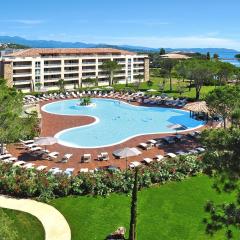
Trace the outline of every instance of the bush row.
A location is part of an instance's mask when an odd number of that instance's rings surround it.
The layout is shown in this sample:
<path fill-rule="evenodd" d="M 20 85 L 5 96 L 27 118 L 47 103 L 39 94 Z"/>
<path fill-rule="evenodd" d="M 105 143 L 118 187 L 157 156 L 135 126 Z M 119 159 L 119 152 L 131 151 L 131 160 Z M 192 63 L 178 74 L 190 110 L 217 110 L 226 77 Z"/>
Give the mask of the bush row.
<path fill-rule="evenodd" d="M 133 186 L 134 178 L 134 173 L 132 170 L 122 171 L 100 171 L 93 173 L 83 173 L 70 177 L 63 174 L 55 175 L 48 174 L 34 170 L 28 170 L 18 167 L 13 167 L 9 164 L 0 163 L 0 193 L 17 197 L 34 198 L 42 201 L 46 201 L 58 197 L 62 197 L 70 195 L 98 195 L 105 196 L 113 192 L 120 193 L 130 193 Z M 168 181 L 179 181 L 189 176 L 195 175 L 203 170 L 203 163 L 195 156 L 182 156 L 179 158 L 173 159 L 160 163 L 156 163 L 146 166 L 140 168 L 139 181 L 139 188 L 148 187 L 154 184 L 162 184 Z"/>

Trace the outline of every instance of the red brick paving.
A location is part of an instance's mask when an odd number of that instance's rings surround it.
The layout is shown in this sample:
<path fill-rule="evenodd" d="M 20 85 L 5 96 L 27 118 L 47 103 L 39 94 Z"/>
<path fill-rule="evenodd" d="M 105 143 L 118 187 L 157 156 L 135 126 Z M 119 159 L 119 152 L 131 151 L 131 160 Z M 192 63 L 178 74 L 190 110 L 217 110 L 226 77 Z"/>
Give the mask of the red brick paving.
<path fill-rule="evenodd" d="M 165 136 L 170 134 L 150 134 L 152 135 L 147 135 L 135 137 L 123 143 L 114 146 L 91 149 L 83 148 L 85 149 L 67 147 L 59 144 L 55 144 L 51 146 L 47 146 L 48 151 L 56 151 L 60 153 L 59 157 L 56 161 L 43 160 L 36 158 L 34 158 L 28 154 L 26 150 L 17 148 L 16 145 L 12 145 L 8 146 L 9 152 L 18 157 L 19 160 L 23 160 L 35 163 L 36 166 L 41 165 L 45 165 L 49 167 L 58 167 L 62 169 L 66 169 L 67 167 L 71 167 L 75 168 L 75 173 L 79 171 L 81 167 L 82 168 L 86 168 L 93 169 L 97 167 L 102 167 L 112 165 L 119 167 L 123 170 L 126 166 L 126 159 L 116 159 L 112 154 L 112 152 L 118 149 L 125 147 L 135 147 L 141 142 L 145 142 L 150 139 L 161 137 Z M 83 116 L 65 116 L 52 114 L 41 111 L 42 117 L 42 129 L 41 136 L 54 136 L 58 132 L 64 129 L 89 124 L 95 121 L 95 119 L 91 117 Z M 174 149 L 184 150 L 185 149 L 190 149 L 196 146 L 196 142 L 191 140 L 187 140 L 186 142 L 173 145 L 164 149 L 159 149 L 155 147 L 149 150 L 140 150 L 143 152 L 140 156 L 128 158 L 127 164 L 133 161 L 142 161 L 143 157 L 148 157 L 153 158 L 157 154 L 164 154 L 164 152 L 172 151 L 174 147 Z M 108 152 L 110 157 L 109 161 L 98 161 L 96 156 L 102 152 Z M 85 153 L 90 153 L 92 156 L 92 161 L 89 163 L 80 163 L 81 157 Z M 66 163 L 60 163 L 58 162 L 65 153 L 72 153 L 73 155 L 70 160 Z M 40 104 L 43 105 L 49 103 L 50 101 Z"/>

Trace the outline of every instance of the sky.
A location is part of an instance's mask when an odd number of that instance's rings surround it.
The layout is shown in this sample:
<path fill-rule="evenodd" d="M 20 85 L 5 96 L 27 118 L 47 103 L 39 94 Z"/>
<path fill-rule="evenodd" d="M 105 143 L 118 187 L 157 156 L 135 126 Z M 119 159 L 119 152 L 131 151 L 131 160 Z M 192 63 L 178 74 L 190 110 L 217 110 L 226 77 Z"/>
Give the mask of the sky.
<path fill-rule="evenodd" d="M 239 17 L 240 4 L 240 0 L 119 0 L 40 0 L 36 1 L 28 0 L 1 1 L 0 26 L 0 35 L 17 36 L 23 37 L 28 39 L 55 40 L 75 42 L 118 44 L 152 47 L 188 48 L 199 47 L 220 47 L 229 48 L 240 50 L 240 30 L 239 32 L 240 21 Z"/>

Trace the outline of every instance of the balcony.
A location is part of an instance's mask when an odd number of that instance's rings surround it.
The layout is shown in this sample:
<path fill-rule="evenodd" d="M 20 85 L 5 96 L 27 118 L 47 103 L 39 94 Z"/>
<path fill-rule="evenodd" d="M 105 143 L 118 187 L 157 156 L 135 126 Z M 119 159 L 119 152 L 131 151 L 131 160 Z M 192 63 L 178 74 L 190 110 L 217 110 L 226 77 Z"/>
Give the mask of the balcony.
<path fill-rule="evenodd" d="M 17 73 L 13 73 L 13 77 L 17 77 L 28 76 L 32 76 L 32 73 L 30 72 L 15 72 Z"/>

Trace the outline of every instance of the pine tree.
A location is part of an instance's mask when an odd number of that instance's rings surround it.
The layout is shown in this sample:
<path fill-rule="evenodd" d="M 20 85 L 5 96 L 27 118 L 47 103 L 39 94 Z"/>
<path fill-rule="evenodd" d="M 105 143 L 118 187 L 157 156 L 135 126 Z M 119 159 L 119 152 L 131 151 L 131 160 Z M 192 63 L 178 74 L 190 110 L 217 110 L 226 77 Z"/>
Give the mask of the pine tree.
<path fill-rule="evenodd" d="M 138 168 L 136 168 L 135 171 L 134 182 L 134 186 L 132 192 L 131 210 L 130 228 L 129 233 L 129 240 L 136 240 L 136 232 L 137 214 L 137 202 L 138 184 Z"/>

